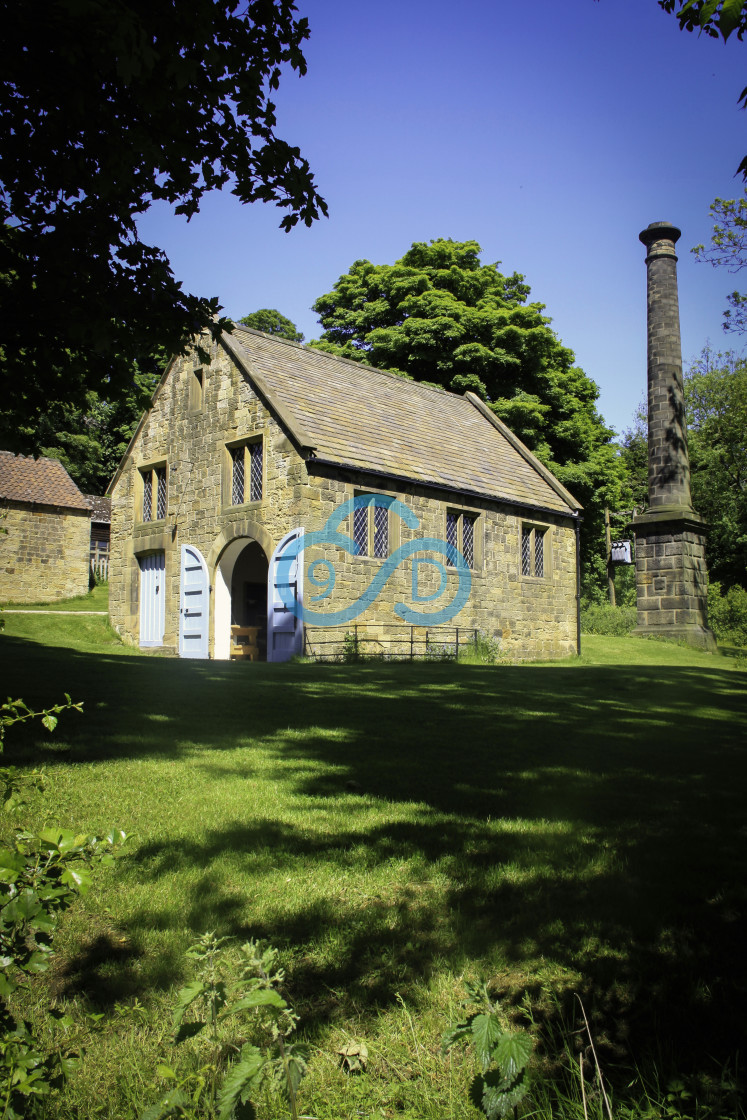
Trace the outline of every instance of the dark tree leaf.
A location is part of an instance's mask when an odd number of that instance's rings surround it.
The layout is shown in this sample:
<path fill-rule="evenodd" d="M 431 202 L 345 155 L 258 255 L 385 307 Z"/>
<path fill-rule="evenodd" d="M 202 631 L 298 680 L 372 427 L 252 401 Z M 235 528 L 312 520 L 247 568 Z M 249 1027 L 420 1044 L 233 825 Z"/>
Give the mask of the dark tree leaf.
<path fill-rule="evenodd" d="M 171 0 L 126 0 L 115 5 L 95 2 L 32 5 L 0 0 L 4 40 L 14 45 L 4 56 L 0 79 L 0 345 L 5 376 L 0 428 L 3 445 L 18 450 L 39 450 L 38 429 L 50 404 L 61 402 L 84 410 L 88 391 L 114 401 L 131 387 L 133 364 L 161 347 L 181 352 L 195 332 L 225 328 L 217 299 L 184 293 L 162 251 L 139 240 L 136 220 L 155 201 L 163 201 L 188 217 L 197 212 L 204 192 L 226 186 L 244 202 L 269 201 L 283 209 L 282 228 L 311 223 L 327 210 L 305 158 L 276 134 L 275 108 L 269 96 L 285 66 L 305 72 L 302 46 L 310 31 L 288 0 L 196 0 L 176 6 Z"/>

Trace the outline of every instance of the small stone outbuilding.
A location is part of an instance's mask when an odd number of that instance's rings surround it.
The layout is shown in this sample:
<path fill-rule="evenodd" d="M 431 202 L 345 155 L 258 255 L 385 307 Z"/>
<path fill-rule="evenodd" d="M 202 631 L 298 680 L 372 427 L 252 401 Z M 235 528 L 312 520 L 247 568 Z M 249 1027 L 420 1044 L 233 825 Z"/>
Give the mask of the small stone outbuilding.
<path fill-rule="evenodd" d="M 280 661 L 298 652 L 329 655 L 355 627 L 386 652 L 423 652 L 426 632 L 430 649 L 477 631 L 498 640 L 509 658 L 561 657 L 577 652 L 579 503 L 480 400 L 471 393 L 461 396 L 239 326 L 216 343 L 202 339 L 211 361 L 203 363 L 195 350 L 170 362 L 111 485 L 110 618 L 117 630 L 142 646 L 169 647 L 183 656 L 228 658 L 236 654 L 237 632 L 248 632 L 251 656 Z M 454 602 L 458 572 L 451 563 L 429 563 L 433 548 L 418 551 L 416 542 L 426 537 L 458 548 L 470 573 L 468 597 L 452 616 L 440 608 Z M 312 538 L 337 518 L 349 548 Z M 293 542 L 303 550 L 290 568 L 280 562 Z M 338 512 L 357 498 L 364 506 Z"/>
<path fill-rule="evenodd" d="M 58 460 L 19 456 L 7 451 L 0 451 L 0 598 L 4 602 L 24 603 L 56 600 L 86 594 L 89 588 L 89 564 L 91 503 L 81 492 Z"/>

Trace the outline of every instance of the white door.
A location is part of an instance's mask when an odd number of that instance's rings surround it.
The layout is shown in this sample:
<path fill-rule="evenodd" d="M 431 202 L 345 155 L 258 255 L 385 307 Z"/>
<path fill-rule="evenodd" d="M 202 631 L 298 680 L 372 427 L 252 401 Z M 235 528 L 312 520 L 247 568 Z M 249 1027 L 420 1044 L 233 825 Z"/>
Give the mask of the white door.
<path fill-rule="evenodd" d="M 280 563 L 284 552 L 298 542 L 304 533 L 300 528 L 292 531 L 283 538 L 273 554 L 269 567 L 268 588 L 267 661 L 286 661 L 294 655 L 303 653 L 303 621 L 285 602 L 291 601 L 298 605 L 299 611 L 303 601 L 303 553 L 294 556 L 290 562 Z"/>
<path fill-rule="evenodd" d="M 140 572 L 140 647 L 162 646 L 165 626 L 165 552 L 157 552 L 139 558 Z"/>
<path fill-rule="evenodd" d="M 180 602 L 179 637 L 179 656 L 185 658 L 208 658 L 209 618 L 209 584 L 207 566 L 199 550 L 190 545 L 181 545 Z"/>

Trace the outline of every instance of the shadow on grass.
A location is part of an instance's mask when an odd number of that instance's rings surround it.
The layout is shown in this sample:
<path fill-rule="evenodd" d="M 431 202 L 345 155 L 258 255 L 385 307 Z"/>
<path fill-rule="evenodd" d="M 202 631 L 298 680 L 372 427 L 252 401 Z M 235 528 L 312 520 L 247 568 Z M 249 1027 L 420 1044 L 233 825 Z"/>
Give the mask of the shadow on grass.
<path fill-rule="evenodd" d="M 260 817 L 194 833 L 193 840 L 143 842 L 130 859 L 131 873 L 146 885 L 185 870 L 191 872 L 189 923 L 195 931 L 216 928 L 223 934 L 266 937 L 289 952 L 289 987 L 307 1025 L 389 1004 L 444 964 L 456 971 L 481 963 L 504 992 L 535 988 L 540 974 L 560 992 L 571 987 L 584 993 L 610 1045 L 650 1046 L 652 1038 L 666 1038 L 682 1056 L 724 1056 L 740 1047 L 747 990 L 746 791 L 747 683 L 742 675 L 716 668 L 630 666 L 474 667 L 448 665 L 276 666 L 222 665 L 69 653 L 3 637 L 8 690 L 40 705 L 65 690 L 86 700 L 87 719 L 65 723 L 59 740 L 44 741 L 35 728 L 13 737 L 18 761 L 73 764 L 122 758 L 188 758 L 206 777 L 250 777 L 254 742 L 270 754 L 273 779 L 304 801 L 304 811 L 325 813 L 333 799 L 344 798 L 345 821 L 330 832 Z M 266 905 L 259 919 L 217 864 L 230 851 L 244 880 L 282 869 L 291 877 L 340 870 L 345 886 L 323 898 L 310 889 L 300 905 Z M 407 879 L 382 895 L 367 886 L 367 874 L 390 861 L 406 861 Z M 69 966 L 72 987 L 107 971 L 96 946 Z M 127 934 L 168 927 L 170 914 L 143 906 L 127 918 Z M 364 825 L 373 801 L 410 807 L 408 819 Z M 144 974 L 166 985 L 179 975 L 173 959 Z M 247 750 L 224 769 L 220 753 L 244 745 Z M 112 958 L 126 981 L 131 961 Z"/>

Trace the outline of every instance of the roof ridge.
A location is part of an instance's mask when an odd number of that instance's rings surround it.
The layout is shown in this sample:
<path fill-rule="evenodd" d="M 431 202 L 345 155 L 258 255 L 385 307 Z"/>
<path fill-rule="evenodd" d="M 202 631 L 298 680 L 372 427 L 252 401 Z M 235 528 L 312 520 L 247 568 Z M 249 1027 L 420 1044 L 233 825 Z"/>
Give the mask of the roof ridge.
<path fill-rule="evenodd" d="M 300 343 L 251 328 L 238 323 L 233 324 L 242 331 L 310 353 L 317 353 L 323 355 L 327 358 L 358 370 L 365 370 L 381 376 L 396 380 L 400 384 L 404 382 L 418 388 L 458 397 L 463 395 L 433 384 L 421 382 L 407 375 L 375 367 L 366 362 L 358 361 L 317 348 L 304 343 Z M 313 339 L 309 341 L 324 341 Z"/>

